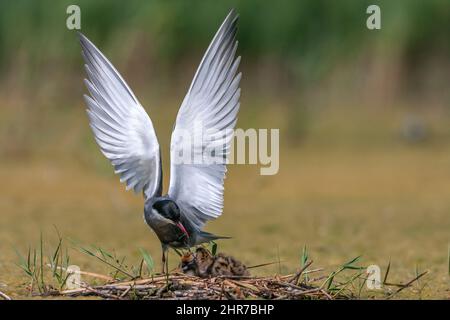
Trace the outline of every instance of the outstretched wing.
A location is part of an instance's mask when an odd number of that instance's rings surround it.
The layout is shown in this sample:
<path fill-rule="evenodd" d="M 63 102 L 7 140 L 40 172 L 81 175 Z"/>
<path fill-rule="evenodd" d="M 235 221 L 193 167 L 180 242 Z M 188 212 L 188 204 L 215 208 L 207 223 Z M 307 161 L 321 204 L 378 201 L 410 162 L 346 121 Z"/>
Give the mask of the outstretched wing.
<path fill-rule="evenodd" d="M 115 173 L 120 174 L 120 181 L 126 183 L 127 190 L 132 189 L 137 193 L 143 191 L 146 197 L 152 197 L 161 193 L 161 180 L 162 176 L 160 160 L 160 150 L 156 135 L 151 120 L 121 76 L 107 59 L 85 36 L 80 33 L 80 40 L 87 74 L 89 79 L 85 79 L 85 83 L 90 94 L 84 96 L 88 107 L 87 112 L 90 120 L 90 124 L 96 140 L 103 154 L 110 160 L 114 167 Z"/>
<path fill-rule="evenodd" d="M 171 142 L 171 174 L 169 192 L 169 196 L 174 198 L 184 213 L 198 228 L 202 227 L 207 220 L 214 219 L 221 215 L 223 208 L 224 181 L 226 170 L 226 164 L 224 160 L 229 152 L 232 136 L 229 132 L 236 124 L 239 107 L 240 90 L 239 85 L 241 74 L 236 74 L 241 57 L 235 58 L 237 46 L 236 36 L 238 16 L 233 9 L 228 15 L 211 42 L 198 68 L 188 92 L 180 108 L 172 135 Z M 186 134 L 193 146 L 190 152 L 191 163 L 186 163 Z M 219 160 L 208 163 L 194 160 L 199 159 L 211 150 L 215 150 L 208 155 L 208 160 Z M 182 161 L 174 161 L 180 158 L 180 153 Z"/>

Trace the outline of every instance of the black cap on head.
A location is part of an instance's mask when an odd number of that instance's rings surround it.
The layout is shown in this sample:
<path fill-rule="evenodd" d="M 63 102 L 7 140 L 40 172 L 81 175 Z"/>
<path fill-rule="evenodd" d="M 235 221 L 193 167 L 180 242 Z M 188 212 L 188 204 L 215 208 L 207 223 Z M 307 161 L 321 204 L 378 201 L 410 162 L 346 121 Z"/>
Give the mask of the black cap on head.
<path fill-rule="evenodd" d="M 171 200 L 167 199 L 157 201 L 153 204 L 153 208 L 158 211 L 158 213 L 167 218 L 173 221 L 179 221 L 180 217 L 180 212 L 179 208 L 175 202 Z"/>

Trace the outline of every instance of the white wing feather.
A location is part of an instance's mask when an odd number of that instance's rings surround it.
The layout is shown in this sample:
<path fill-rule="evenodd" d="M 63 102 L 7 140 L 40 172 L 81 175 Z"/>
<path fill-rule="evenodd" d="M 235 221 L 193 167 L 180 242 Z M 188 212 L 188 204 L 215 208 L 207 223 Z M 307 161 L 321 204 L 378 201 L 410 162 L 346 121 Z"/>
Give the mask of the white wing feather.
<path fill-rule="evenodd" d="M 152 197 L 161 193 L 161 179 L 160 150 L 156 135 L 151 120 L 121 76 L 107 59 L 85 36 L 80 33 L 80 39 L 86 70 L 89 80 L 84 80 L 91 96 L 84 95 L 88 107 L 87 112 L 90 120 L 90 124 L 96 140 L 102 152 L 111 162 L 115 169 L 115 173 L 120 174 L 120 181 L 126 183 L 127 190 L 132 189 L 137 193 L 143 191 L 146 197 Z"/>
<path fill-rule="evenodd" d="M 201 129 L 206 138 L 201 146 L 194 145 L 192 156 L 201 155 L 203 151 L 216 146 L 222 146 L 214 156 L 218 159 L 227 157 L 232 138 L 214 134 L 215 130 L 222 132 L 233 129 L 236 123 L 239 106 L 240 90 L 239 85 L 241 74 L 236 74 L 240 59 L 235 57 L 237 46 L 236 36 L 238 15 L 232 10 L 228 15 L 219 29 L 208 48 L 198 68 L 191 85 L 178 113 L 171 141 L 171 174 L 169 192 L 169 196 L 174 198 L 186 216 L 200 229 L 207 220 L 218 218 L 222 214 L 223 206 L 224 181 L 226 170 L 226 163 L 203 164 L 199 163 L 174 163 L 174 159 L 183 151 L 183 145 L 177 138 L 184 133 L 190 133 L 193 142 L 197 133 Z M 202 128 L 195 127 L 200 124 Z"/>

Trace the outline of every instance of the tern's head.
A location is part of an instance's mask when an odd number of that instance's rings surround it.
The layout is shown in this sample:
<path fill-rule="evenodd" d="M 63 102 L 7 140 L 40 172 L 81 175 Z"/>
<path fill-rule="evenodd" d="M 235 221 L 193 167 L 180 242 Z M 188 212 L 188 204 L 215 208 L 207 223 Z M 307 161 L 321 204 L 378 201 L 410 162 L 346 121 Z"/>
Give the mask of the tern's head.
<path fill-rule="evenodd" d="M 152 209 L 156 211 L 160 215 L 164 218 L 169 220 L 176 224 L 181 231 L 189 238 L 189 234 L 185 227 L 181 222 L 181 214 L 180 209 L 176 203 L 176 202 L 169 198 L 161 198 L 156 201 L 152 204 Z"/>
<path fill-rule="evenodd" d="M 162 199 L 157 201 L 153 204 L 153 209 L 154 209 L 161 215 L 165 218 L 169 219 L 177 223 L 180 219 L 180 210 L 178 206 L 173 200 L 169 199 Z"/>

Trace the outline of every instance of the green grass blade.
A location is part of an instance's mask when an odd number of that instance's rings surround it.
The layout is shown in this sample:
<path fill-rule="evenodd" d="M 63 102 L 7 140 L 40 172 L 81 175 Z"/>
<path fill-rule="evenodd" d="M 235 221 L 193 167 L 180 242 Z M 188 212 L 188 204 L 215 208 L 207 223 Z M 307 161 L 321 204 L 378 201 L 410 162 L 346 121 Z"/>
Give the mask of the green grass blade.
<path fill-rule="evenodd" d="M 151 274 L 153 273 L 154 267 L 154 262 L 151 256 L 148 252 L 141 248 L 139 248 L 139 250 L 144 260 L 147 267 L 148 273 Z"/>
<path fill-rule="evenodd" d="M 391 259 L 389 259 L 389 261 L 386 271 L 384 278 L 382 283 L 385 284 L 387 283 L 388 275 L 390 271 L 391 265 Z"/>
<path fill-rule="evenodd" d="M 306 245 L 304 245 L 301 258 L 301 267 L 303 267 L 307 262 L 309 258 L 309 256 L 308 251 Z"/>
<path fill-rule="evenodd" d="M 217 252 L 217 247 L 218 247 L 216 242 L 212 241 L 211 242 L 211 252 L 213 256 L 215 256 Z"/>

